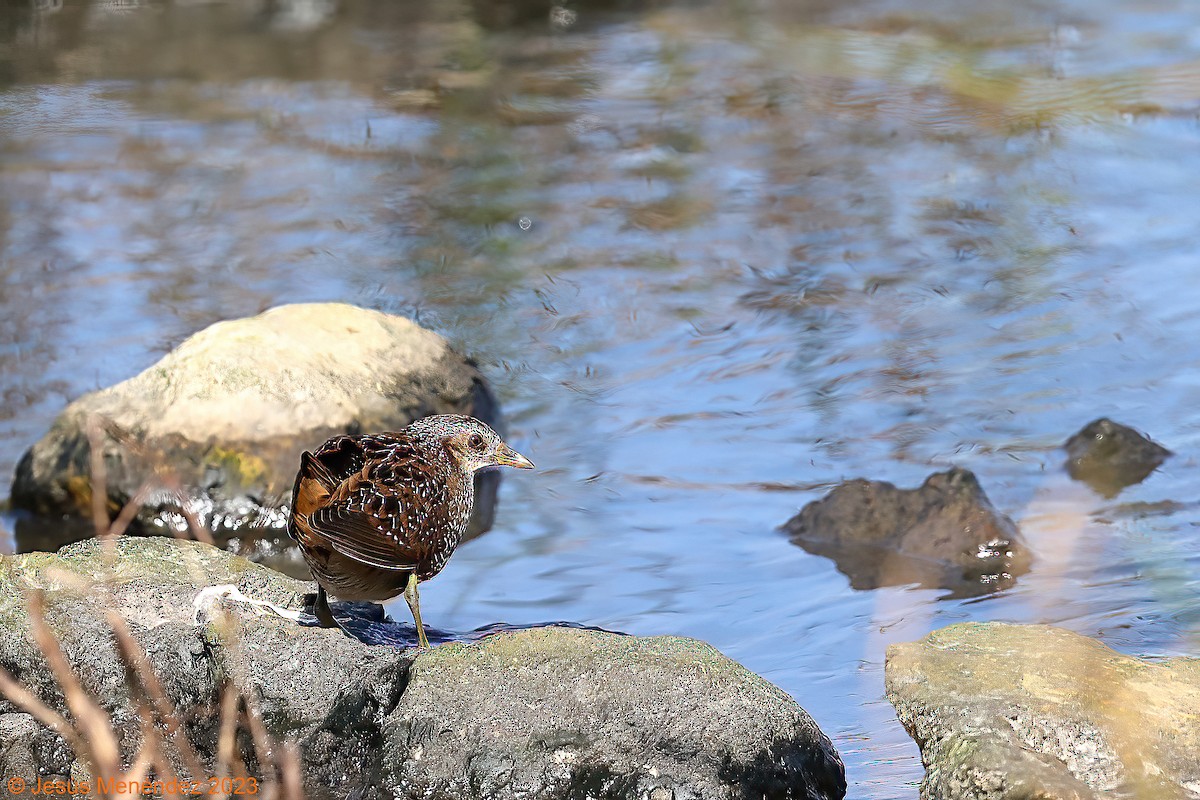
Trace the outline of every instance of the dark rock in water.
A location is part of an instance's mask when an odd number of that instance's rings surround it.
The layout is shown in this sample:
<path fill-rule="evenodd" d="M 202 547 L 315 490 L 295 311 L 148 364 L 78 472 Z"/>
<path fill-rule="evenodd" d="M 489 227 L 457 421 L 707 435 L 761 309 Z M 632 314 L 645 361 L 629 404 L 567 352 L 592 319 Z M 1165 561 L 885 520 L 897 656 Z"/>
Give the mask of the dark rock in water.
<path fill-rule="evenodd" d="M 61 713 L 66 705 L 32 640 L 22 594 L 37 587 L 46 593 L 47 618 L 88 691 L 110 712 L 130 753 L 141 725 L 104 617 L 110 607 L 124 617 L 176 707 L 188 714 L 187 732 L 210 769 L 218 736 L 215 708 L 225 678 L 255 698 L 270 734 L 299 746 L 305 787 L 310 797 L 475 798 L 654 798 L 739 800 L 750 797 L 826 800 L 844 797 L 846 786 L 842 764 L 830 740 L 789 696 L 702 642 L 675 637 L 642 638 L 561 626 L 512 631 L 486 628 L 467 636 L 479 641 L 455 642 L 424 652 L 363 644 L 337 630 L 308 627 L 224 598 L 197 604 L 196 599 L 207 585 L 230 585 L 246 596 L 299 610 L 313 587 L 210 546 L 158 537 L 117 539 L 111 550 L 95 539 L 69 546 L 59 553 L 0 557 L 0 665 Z M 0 702 L 0 764 L 13 774 L 67 777 L 81 768 L 68 748 L 30 717 Z M 355 604 L 334 611 L 376 626 L 389 623 L 378 607 Z"/>
<path fill-rule="evenodd" d="M 856 590 L 913 583 L 930 588 L 946 588 L 955 596 L 973 596 L 1009 586 L 1017 576 L 1027 571 L 1032 561 L 1012 520 L 994 510 L 972 472 L 956 468 L 931 475 L 918 490 L 902 490 L 887 482 L 858 479 L 843 483 L 820 500 L 810 503 L 783 526 L 793 542 L 812 554 L 832 558 Z"/>
<path fill-rule="evenodd" d="M 1132 429 L 1104 417 L 1090 423 L 1069 439 L 1064 446 L 1068 454 L 1067 469 L 1073 479 L 1086 483 L 1105 497 L 1113 497 L 1126 487 L 1141 482 L 1170 456 L 1172 452 Z"/>
<path fill-rule="evenodd" d="M 1115 652 L 1101 642 L 1051 626 L 970 623 L 944 627 L 918 642 L 894 645 L 888 649 L 885 673 L 886 693 L 900 720 L 919 745 L 926 770 L 920 793 L 922 800 L 1005 800 L 1040 797 L 1045 800 L 1099 800 L 1103 798 L 1195 798 L 1200 790 L 1200 658 L 1147 662 Z"/>
<path fill-rule="evenodd" d="M 420 416 L 436 413 L 467 413 L 497 427 L 499 413 L 479 371 L 441 337 L 405 319 L 340 303 L 281 306 L 251 318 L 220 322 L 196 334 L 140 375 L 72 402 L 18 464 L 13 489 L 13 506 L 55 519 L 51 526 L 23 519 L 17 532 L 20 549 L 51 549 L 91 534 L 92 494 L 91 434 L 101 442 L 110 518 L 135 494 L 145 496 L 132 531 L 146 533 L 187 527 L 177 509 L 182 501 L 218 538 L 282 536 L 300 454 L 336 434 L 398 429 Z M 471 531 L 476 534 L 490 527 L 499 477 L 494 472 L 477 475 L 479 491 Z M 81 523 L 72 529 L 59 522 L 64 515 Z"/>

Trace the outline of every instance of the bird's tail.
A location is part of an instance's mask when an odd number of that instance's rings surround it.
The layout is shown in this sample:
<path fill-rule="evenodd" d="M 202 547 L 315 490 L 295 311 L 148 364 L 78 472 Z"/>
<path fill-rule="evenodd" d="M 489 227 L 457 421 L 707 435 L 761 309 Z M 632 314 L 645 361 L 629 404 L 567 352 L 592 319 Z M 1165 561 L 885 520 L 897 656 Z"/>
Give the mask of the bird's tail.
<path fill-rule="evenodd" d="M 299 516 L 305 519 L 322 506 L 339 483 L 325 465 L 320 462 L 311 452 L 306 451 L 301 454 L 301 464 L 293 490 L 293 516 Z"/>

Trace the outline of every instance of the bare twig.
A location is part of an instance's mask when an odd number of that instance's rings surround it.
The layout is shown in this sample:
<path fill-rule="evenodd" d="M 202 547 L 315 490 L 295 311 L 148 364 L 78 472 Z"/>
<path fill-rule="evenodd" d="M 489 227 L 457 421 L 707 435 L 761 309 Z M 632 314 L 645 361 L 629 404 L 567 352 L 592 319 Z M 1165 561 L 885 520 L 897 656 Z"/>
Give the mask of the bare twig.
<path fill-rule="evenodd" d="M 110 526 L 107 505 L 107 473 L 104 454 L 105 433 L 102 429 L 100 416 L 94 414 L 89 416 L 86 425 L 86 432 L 89 442 L 89 462 L 91 477 L 91 507 L 96 536 L 101 537 L 108 535 Z"/>
<path fill-rule="evenodd" d="M 89 441 L 91 482 L 91 501 L 93 521 L 97 537 L 103 539 L 123 535 L 134 519 L 154 487 L 154 482 L 148 478 L 122 507 L 116 518 L 110 522 L 108 511 L 107 468 L 104 458 L 104 448 L 107 440 L 111 439 L 138 456 L 149 461 L 157 460 L 140 442 L 109 420 L 93 413 L 86 423 L 86 433 Z M 189 533 L 195 540 L 210 544 L 214 541 L 210 531 L 201 523 L 189 507 L 189 499 L 169 465 L 159 463 L 155 470 L 155 479 L 171 491 L 180 514 L 186 520 Z"/>
<path fill-rule="evenodd" d="M 152 487 L 149 482 L 144 482 L 135 493 L 124 505 L 118 515 L 107 529 L 107 537 L 115 538 L 124 534 L 129 526 L 136 517 L 138 512 L 148 496 Z M 96 484 L 95 477 L 92 485 Z"/>
<path fill-rule="evenodd" d="M 83 688 L 73 671 L 57 639 L 51 631 L 44 618 L 44 595 L 39 591 L 30 592 L 29 603 L 31 633 L 63 692 L 64 697 L 75 720 L 75 727 L 86 744 L 83 755 L 88 758 L 93 774 L 119 774 L 120 766 L 119 746 L 109 716 Z"/>
<path fill-rule="evenodd" d="M 128 672 L 136 676 L 148 696 L 159 719 L 166 728 L 167 733 L 188 770 L 194 777 L 205 773 L 200 758 L 184 734 L 183 727 L 172 703 L 144 651 L 133 637 L 123 617 L 110 608 L 108 612 L 108 622 L 115 635 L 119 652 Z"/>
<path fill-rule="evenodd" d="M 278 774 L 268 785 L 269 796 L 282 800 L 299 800 L 303 795 L 299 757 L 292 747 L 280 745 L 272 740 L 265 728 L 260 715 L 250 694 L 245 692 L 242 697 L 245 710 L 245 718 L 251 733 L 260 761 L 265 757 L 272 761 L 277 768 Z"/>
<path fill-rule="evenodd" d="M 210 531 L 203 525 L 199 521 L 195 514 L 188 508 L 187 499 L 182 492 L 176 492 L 179 509 L 180 512 L 187 522 L 189 531 L 192 537 L 196 540 L 210 545 L 214 544 L 214 540 Z"/>
<path fill-rule="evenodd" d="M 48 728 L 63 738 L 75 753 L 83 752 L 85 745 L 70 722 L 15 680 L 7 670 L 0 668 L 0 692 L 11 702 L 28 713 Z"/>
<path fill-rule="evenodd" d="M 238 714 L 238 694 L 232 686 L 227 684 L 222 689 L 219 719 L 220 719 L 217 751 L 216 776 L 222 778 L 234 775 L 235 758 L 241 774 L 247 772 L 236 750 L 236 737 Z"/>
<path fill-rule="evenodd" d="M 179 758 L 192 780 L 203 780 L 207 770 L 194 745 L 186 738 L 184 726 L 149 658 L 133 636 L 126 621 L 115 611 L 107 612 L 121 660 L 131 678 L 132 701 L 140 719 L 141 743 L 127 770 L 123 769 L 118 737 L 109 715 L 81 685 L 60 645 L 45 620 L 45 600 L 40 592 L 31 592 L 29 599 L 31 632 L 61 690 L 73 719 L 63 716 L 13 678 L 8 672 L 0 668 L 0 693 L 64 739 L 93 776 L 105 779 L 110 786 L 122 781 L 128 787 L 145 782 L 153 770 L 155 779 L 168 784 L 177 778 L 174 756 Z M 216 760 L 212 774 L 220 778 L 249 775 L 237 744 L 239 721 L 250 734 L 259 767 L 263 772 L 260 794 L 268 800 L 300 800 L 304 797 L 299 755 L 294 745 L 275 742 L 267 731 L 253 700 L 228 684 L 222 688 Z M 103 784 L 97 783 L 97 797 L 119 796 L 98 788 Z M 187 800 L 183 793 L 168 793 L 162 796 Z"/>
<path fill-rule="evenodd" d="M 203 780 L 206 773 L 221 778 L 251 776 L 237 740 L 239 727 L 250 733 L 258 768 L 262 773 L 263 800 L 301 800 L 303 794 L 301 763 L 295 745 L 277 743 L 270 737 L 252 699 L 229 684 L 223 687 L 219 707 L 217 751 L 212 773 L 208 773 L 196 747 L 187 737 L 187 729 L 145 651 L 135 639 L 125 618 L 114 608 L 115 600 L 108 583 L 90 584 L 77 574 L 66 570 L 55 581 L 78 592 L 98 592 L 108 603 L 107 619 L 112 630 L 119 658 L 129 677 L 130 699 L 140 718 L 141 741 L 126 770 L 122 768 L 120 739 L 109 714 L 81 683 L 45 618 L 46 599 L 40 590 L 29 592 L 28 603 L 31 635 L 58 684 L 70 715 L 62 715 L 0 667 L 0 693 L 62 738 L 95 778 L 138 786 L 151 776 L 167 782 L 176 777 L 177 765 L 190 772 L 192 780 Z M 213 538 L 191 509 L 177 478 L 164 467 L 138 489 L 110 523 L 104 448 L 107 437 L 145 457 L 144 448 L 104 418 L 95 415 L 86 422 L 90 451 L 92 520 L 107 558 L 116 559 L 115 540 L 124 534 L 155 487 L 162 485 L 173 493 L 192 538 L 212 545 Z M 103 788 L 97 783 L 95 797 L 126 796 Z"/>

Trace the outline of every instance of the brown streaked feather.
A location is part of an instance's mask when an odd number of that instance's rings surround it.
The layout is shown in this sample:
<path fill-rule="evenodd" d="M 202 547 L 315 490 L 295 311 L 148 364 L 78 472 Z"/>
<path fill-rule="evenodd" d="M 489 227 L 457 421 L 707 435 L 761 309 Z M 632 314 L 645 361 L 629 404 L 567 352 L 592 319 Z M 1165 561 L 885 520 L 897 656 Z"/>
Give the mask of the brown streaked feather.
<path fill-rule="evenodd" d="M 395 537 L 381 529 L 388 521 L 361 512 L 351 511 L 344 506 L 322 508 L 309 518 L 309 525 L 313 532 L 324 539 L 337 552 L 362 563 L 384 569 L 410 571 L 416 568 L 418 559 L 408 554 Z"/>
<path fill-rule="evenodd" d="M 366 436 L 359 436 L 342 435 L 331 438 L 314 452 L 314 458 L 321 463 L 338 484 L 363 469 L 368 459 Z"/>

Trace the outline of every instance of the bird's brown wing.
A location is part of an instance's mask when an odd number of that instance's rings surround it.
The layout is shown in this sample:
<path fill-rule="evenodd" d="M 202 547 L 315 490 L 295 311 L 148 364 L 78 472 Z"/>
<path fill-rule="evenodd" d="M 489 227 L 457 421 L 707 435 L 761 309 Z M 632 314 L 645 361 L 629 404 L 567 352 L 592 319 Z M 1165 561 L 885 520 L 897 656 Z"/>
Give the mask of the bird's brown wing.
<path fill-rule="evenodd" d="M 339 553 L 366 564 L 387 569 L 414 570 L 429 550 L 428 542 L 446 524 L 439 509 L 446 505 L 445 487 L 418 459 L 393 452 L 393 457 L 366 470 L 372 477 L 353 477 L 322 507 L 309 515 L 308 522 L 314 533 L 323 538 Z"/>
<path fill-rule="evenodd" d="M 343 505 L 323 507 L 309 517 L 309 524 L 313 531 L 339 553 L 357 561 L 380 568 L 398 570 L 414 570 L 418 564 L 415 555 L 402 546 L 390 532 L 389 521 L 358 511 L 351 511 Z"/>
<path fill-rule="evenodd" d="M 301 468 L 297 474 L 292 493 L 292 513 L 289 518 L 288 529 L 292 538 L 300 542 L 305 535 L 303 528 L 317 511 L 329 504 L 338 496 L 344 495 L 345 484 L 360 474 L 370 464 L 398 449 L 404 449 L 403 440 L 393 433 L 358 435 L 340 435 L 331 438 L 314 451 L 301 453 Z"/>
<path fill-rule="evenodd" d="M 377 460 L 390 451 L 403 446 L 403 441 L 394 434 L 384 433 L 377 434 L 341 435 L 332 437 L 313 452 L 312 458 L 323 466 L 335 485 L 342 483 L 363 470 L 367 464 Z"/>

